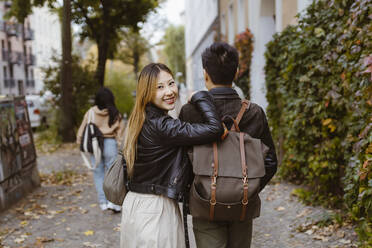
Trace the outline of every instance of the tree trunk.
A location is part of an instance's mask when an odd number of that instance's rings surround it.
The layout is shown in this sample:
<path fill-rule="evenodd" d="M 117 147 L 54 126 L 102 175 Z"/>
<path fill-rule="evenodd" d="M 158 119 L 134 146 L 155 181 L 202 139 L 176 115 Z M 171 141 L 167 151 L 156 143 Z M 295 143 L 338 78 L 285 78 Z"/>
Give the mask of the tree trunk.
<path fill-rule="evenodd" d="M 108 42 L 104 35 L 103 34 L 98 42 L 98 62 L 95 74 L 95 78 L 98 83 L 102 86 L 104 86 L 104 81 L 106 64 L 107 58 L 108 46 Z"/>
<path fill-rule="evenodd" d="M 75 139 L 74 127 L 73 122 L 73 104 L 72 89 L 73 91 L 72 82 L 72 70 L 71 66 L 72 62 L 71 49 L 72 45 L 71 34 L 71 0 L 63 0 L 62 32 L 62 54 L 61 77 L 61 86 L 62 90 L 61 99 L 61 106 L 62 113 L 60 121 L 61 125 L 59 129 L 60 134 L 63 142 L 73 142 Z"/>
<path fill-rule="evenodd" d="M 133 63 L 134 69 L 135 79 L 137 82 L 138 78 L 139 64 L 139 53 L 137 48 L 135 48 L 133 52 Z"/>
<path fill-rule="evenodd" d="M 108 33 L 109 27 L 108 19 L 109 17 L 109 12 L 108 7 L 106 2 L 103 6 L 103 14 L 101 30 L 99 37 L 97 41 L 98 53 L 98 61 L 95 76 L 96 81 L 102 86 L 104 86 L 105 71 L 108 51 L 109 45 L 109 31 Z"/>

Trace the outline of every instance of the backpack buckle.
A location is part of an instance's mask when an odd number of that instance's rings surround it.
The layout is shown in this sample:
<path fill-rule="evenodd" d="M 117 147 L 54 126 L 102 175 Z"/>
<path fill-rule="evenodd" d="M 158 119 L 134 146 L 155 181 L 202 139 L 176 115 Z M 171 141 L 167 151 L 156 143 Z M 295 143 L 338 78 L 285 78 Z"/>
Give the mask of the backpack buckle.
<path fill-rule="evenodd" d="M 215 176 L 210 177 L 212 178 L 212 186 L 216 186 L 216 181 L 217 177 Z"/>

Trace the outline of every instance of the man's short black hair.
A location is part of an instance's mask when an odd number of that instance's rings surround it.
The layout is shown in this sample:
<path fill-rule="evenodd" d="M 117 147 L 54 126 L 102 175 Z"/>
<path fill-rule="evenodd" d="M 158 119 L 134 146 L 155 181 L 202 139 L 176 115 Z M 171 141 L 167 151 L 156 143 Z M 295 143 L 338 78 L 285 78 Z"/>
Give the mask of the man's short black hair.
<path fill-rule="evenodd" d="M 238 67 L 239 61 L 239 56 L 237 50 L 233 47 L 226 43 L 222 42 L 214 42 L 210 47 L 206 48 L 202 54 L 202 61 L 203 69 L 205 69 L 214 84 L 230 85 L 234 79 Z"/>

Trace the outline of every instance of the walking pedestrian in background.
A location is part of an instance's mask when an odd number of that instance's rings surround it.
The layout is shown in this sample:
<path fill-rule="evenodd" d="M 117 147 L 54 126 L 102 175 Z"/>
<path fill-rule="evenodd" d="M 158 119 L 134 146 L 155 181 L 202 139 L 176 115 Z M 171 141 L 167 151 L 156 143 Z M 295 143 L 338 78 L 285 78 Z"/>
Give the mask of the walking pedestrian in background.
<path fill-rule="evenodd" d="M 118 147 L 122 141 L 124 132 L 124 122 L 122 116 L 116 107 L 113 93 L 107 88 L 103 87 L 100 88 L 95 97 L 95 105 L 87 111 L 81 124 L 77 134 L 77 143 L 80 144 L 86 124 L 88 124 L 89 114 L 93 115 L 93 123 L 98 127 L 104 138 L 103 143 L 103 149 L 101 161 L 98 164 L 94 171 L 94 181 L 98 197 L 99 205 L 102 210 L 110 209 L 116 212 L 120 211 L 122 207 L 112 203 L 107 200 L 103 190 L 103 183 L 105 172 L 112 164 L 117 155 Z M 92 155 L 92 164 L 95 164 L 95 159 Z"/>

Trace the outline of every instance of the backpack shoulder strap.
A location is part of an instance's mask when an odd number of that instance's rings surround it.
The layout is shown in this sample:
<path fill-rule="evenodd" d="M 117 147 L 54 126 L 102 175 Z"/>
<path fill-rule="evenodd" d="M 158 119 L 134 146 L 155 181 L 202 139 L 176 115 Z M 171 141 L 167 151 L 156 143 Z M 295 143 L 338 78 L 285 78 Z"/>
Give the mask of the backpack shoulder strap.
<path fill-rule="evenodd" d="M 237 124 L 239 124 L 244 114 L 246 109 L 249 109 L 250 105 L 250 101 L 249 101 L 245 99 L 242 100 L 242 105 L 240 110 L 235 120 Z M 231 130 L 235 130 L 235 126 L 234 125 L 231 129 Z"/>
<path fill-rule="evenodd" d="M 87 123 L 89 124 L 90 123 L 94 123 L 94 111 L 92 107 L 88 110 L 88 119 Z"/>

